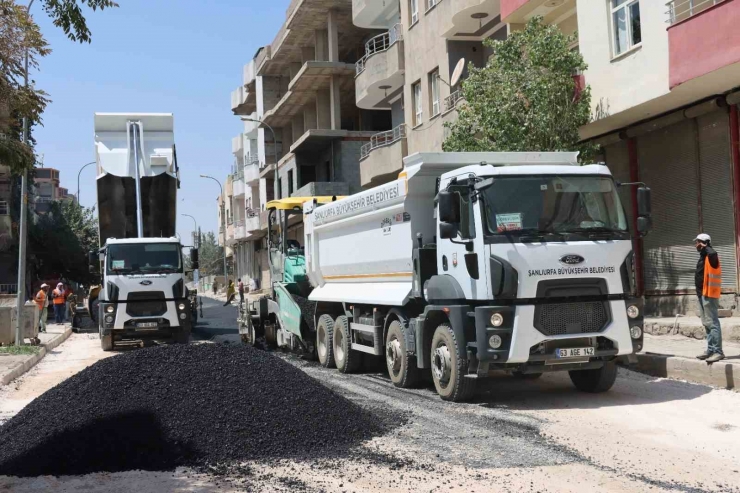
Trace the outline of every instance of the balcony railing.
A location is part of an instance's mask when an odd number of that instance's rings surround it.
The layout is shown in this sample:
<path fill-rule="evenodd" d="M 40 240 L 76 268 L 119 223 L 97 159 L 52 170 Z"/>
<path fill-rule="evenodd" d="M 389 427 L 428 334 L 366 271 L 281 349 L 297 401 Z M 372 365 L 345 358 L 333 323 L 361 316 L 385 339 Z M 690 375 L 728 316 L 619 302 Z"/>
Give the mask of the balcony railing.
<path fill-rule="evenodd" d="M 461 90 L 455 91 L 445 98 L 444 103 L 444 111 L 446 112 L 450 111 L 454 109 L 457 102 L 464 98 Z"/>
<path fill-rule="evenodd" d="M 402 34 L 402 24 L 396 24 L 387 32 L 374 37 L 365 44 L 365 54 L 361 59 L 356 62 L 356 76 L 359 76 L 365 69 L 366 63 L 369 58 L 376 54 L 387 50 L 397 42 L 403 39 Z"/>
<path fill-rule="evenodd" d="M 689 18 L 713 6 L 725 1 L 727 0 L 672 0 L 666 4 L 668 8 L 666 13 L 668 17 L 666 22 L 671 25 Z"/>
<path fill-rule="evenodd" d="M 244 179 L 244 171 L 243 167 L 239 166 L 237 168 L 233 170 L 232 175 L 232 180 L 235 181 L 243 181 Z"/>
<path fill-rule="evenodd" d="M 0 284 L 0 294 L 17 294 L 18 290 L 18 285 L 16 284 Z"/>
<path fill-rule="evenodd" d="M 389 131 L 379 133 L 372 136 L 367 144 L 363 145 L 361 149 L 361 160 L 365 158 L 375 149 L 381 147 L 390 145 L 402 139 L 406 138 L 406 124 L 402 124 Z"/>
<path fill-rule="evenodd" d="M 9 214 L 9 210 L 8 203 L 5 201 L 0 201 L 0 216 L 7 215 Z"/>

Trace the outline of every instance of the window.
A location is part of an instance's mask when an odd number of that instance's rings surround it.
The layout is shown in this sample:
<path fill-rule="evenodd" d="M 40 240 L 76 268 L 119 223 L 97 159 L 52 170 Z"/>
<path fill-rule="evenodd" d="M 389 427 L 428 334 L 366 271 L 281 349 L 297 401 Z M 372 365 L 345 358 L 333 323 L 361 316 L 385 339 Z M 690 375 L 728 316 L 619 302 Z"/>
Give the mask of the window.
<path fill-rule="evenodd" d="M 431 113 L 431 117 L 437 116 L 440 112 L 439 80 L 439 71 L 440 70 L 436 69 L 429 74 L 430 102 Z"/>
<path fill-rule="evenodd" d="M 427 10 L 431 9 L 442 0 L 427 0 Z"/>
<path fill-rule="evenodd" d="M 289 170 L 288 173 L 288 197 L 292 196 L 294 183 L 293 182 L 293 174 L 294 174 L 293 170 Z"/>
<path fill-rule="evenodd" d="M 278 196 L 277 199 L 281 199 L 282 197 L 282 178 L 278 178 L 277 183 L 277 192 Z"/>
<path fill-rule="evenodd" d="M 422 123 L 423 115 L 422 95 L 421 86 L 421 80 L 412 85 L 413 101 L 414 115 L 413 126 L 416 127 Z"/>
<path fill-rule="evenodd" d="M 409 0 L 410 20 L 410 25 L 412 25 L 419 21 L 418 3 L 418 0 Z"/>
<path fill-rule="evenodd" d="M 3 200 L 0 200 L 0 215 L 7 215 L 9 214 L 8 209 L 8 202 Z"/>
<path fill-rule="evenodd" d="M 641 28 L 639 0 L 610 0 L 612 9 L 613 47 L 614 57 L 640 44 L 641 42 Z"/>

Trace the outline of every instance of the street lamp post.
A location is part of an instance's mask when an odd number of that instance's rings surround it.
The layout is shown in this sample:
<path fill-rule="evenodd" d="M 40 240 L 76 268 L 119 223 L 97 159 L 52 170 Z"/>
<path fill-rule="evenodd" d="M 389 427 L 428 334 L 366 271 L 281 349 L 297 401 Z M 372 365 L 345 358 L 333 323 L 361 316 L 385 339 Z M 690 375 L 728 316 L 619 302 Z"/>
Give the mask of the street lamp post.
<path fill-rule="evenodd" d="M 78 173 L 77 186 L 77 199 L 78 205 L 82 205 L 80 203 L 80 176 L 82 171 L 87 167 L 93 164 L 96 164 L 96 161 L 94 161 L 86 164 L 82 166 Z"/>
<path fill-rule="evenodd" d="M 181 215 L 183 216 L 190 217 L 194 222 L 194 234 L 197 234 L 198 230 L 197 223 L 196 219 L 191 215 L 182 213 Z M 199 240 L 195 242 L 195 248 L 199 248 Z"/>
<path fill-rule="evenodd" d="M 28 171 L 24 168 L 21 181 L 21 191 L 19 245 L 17 306 L 17 320 L 15 338 L 15 343 L 17 347 L 22 345 L 23 308 L 25 303 L 26 246 L 27 240 L 27 212 L 28 202 L 27 179 Z M 27 90 L 29 83 L 28 70 L 29 50 L 26 42 L 24 62 L 24 86 Z M 28 115 L 23 115 L 23 143 L 27 145 L 29 140 L 29 126 Z M 35 0 L 30 0 L 27 9 L 27 16 L 30 21 L 30 9 Z"/>
<path fill-rule="evenodd" d="M 215 178 L 211 176 L 205 175 L 200 175 L 201 178 L 207 178 L 215 181 L 219 185 L 221 192 L 221 220 L 224 240 L 223 255 L 223 268 L 225 280 L 228 276 L 226 256 L 226 230 L 225 207 L 225 198 L 223 192 L 223 187 L 220 181 Z"/>
<path fill-rule="evenodd" d="M 273 137 L 273 146 L 275 162 L 274 179 L 275 195 L 275 199 L 277 199 L 279 194 L 277 193 L 278 181 L 278 156 L 276 135 L 274 130 L 271 126 L 259 119 L 246 117 L 241 117 L 242 121 L 248 121 L 262 124 L 266 126 L 271 132 Z"/>

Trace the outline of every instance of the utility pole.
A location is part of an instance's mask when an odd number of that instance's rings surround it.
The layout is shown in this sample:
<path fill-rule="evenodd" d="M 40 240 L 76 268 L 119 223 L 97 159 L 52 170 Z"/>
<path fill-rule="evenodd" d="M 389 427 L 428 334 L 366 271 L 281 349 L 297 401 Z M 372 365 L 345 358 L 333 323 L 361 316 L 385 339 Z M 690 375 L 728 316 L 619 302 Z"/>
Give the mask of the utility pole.
<path fill-rule="evenodd" d="M 96 164 L 96 161 L 93 161 L 82 166 L 78 173 L 77 184 L 77 202 L 81 207 L 80 200 L 80 176 L 82 171 L 87 167 L 93 164 Z"/>
<path fill-rule="evenodd" d="M 17 320 L 15 338 L 15 342 L 16 346 L 21 346 L 23 341 L 22 335 L 23 319 L 23 309 L 25 304 L 26 260 L 28 195 L 27 187 L 28 171 L 24 168 L 21 181 L 21 193 L 20 214 L 19 243 L 18 278 L 17 299 Z M 26 42 L 24 65 L 24 87 L 27 89 L 29 85 L 28 68 L 29 50 Z M 29 138 L 29 125 L 28 116 L 24 114 L 23 121 L 23 143 L 28 146 Z M 35 0 L 30 0 L 27 9 L 27 16 L 30 21 L 30 9 Z"/>

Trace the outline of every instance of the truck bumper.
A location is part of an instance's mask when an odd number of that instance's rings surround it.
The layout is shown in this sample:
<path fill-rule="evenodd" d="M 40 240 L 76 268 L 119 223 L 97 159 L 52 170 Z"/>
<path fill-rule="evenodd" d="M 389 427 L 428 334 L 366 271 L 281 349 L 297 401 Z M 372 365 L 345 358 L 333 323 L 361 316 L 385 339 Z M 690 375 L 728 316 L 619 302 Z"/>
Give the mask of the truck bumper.
<path fill-rule="evenodd" d="M 132 317 L 126 314 L 125 307 L 125 302 L 109 303 L 110 302 L 101 303 L 102 318 L 100 322 L 100 331 L 103 336 L 113 334 L 116 340 L 123 340 L 130 339 L 134 340 L 149 339 L 168 339 L 182 332 L 190 332 L 192 327 L 191 306 L 189 299 L 177 299 L 161 317 Z M 113 312 L 109 312 L 109 307 L 113 307 Z M 180 306 L 185 307 L 180 310 Z"/>
<path fill-rule="evenodd" d="M 642 299 L 636 299 L 608 301 L 609 321 L 600 330 L 593 332 L 576 331 L 577 325 L 569 326 L 569 333 L 555 335 L 547 334 L 548 330 L 539 330 L 535 325 L 535 305 L 476 307 L 474 311 L 476 338 L 474 345 L 478 361 L 493 364 L 520 364 L 533 363 L 542 364 L 555 361 L 555 350 L 576 347 L 594 347 L 595 351 L 590 360 L 611 359 L 618 356 L 627 357 L 641 351 L 643 346 L 643 336 Z M 626 308 L 630 305 L 638 306 L 639 316 L 633 319 L 628 317 Z M 491 320 L 493 313 L 500 313 L 504 322 L 498 327 L 494 327 Z M 640 330 L 630 330 L 635 327 Z M 560 360 L 565 364 L 567 360 Z"/>

